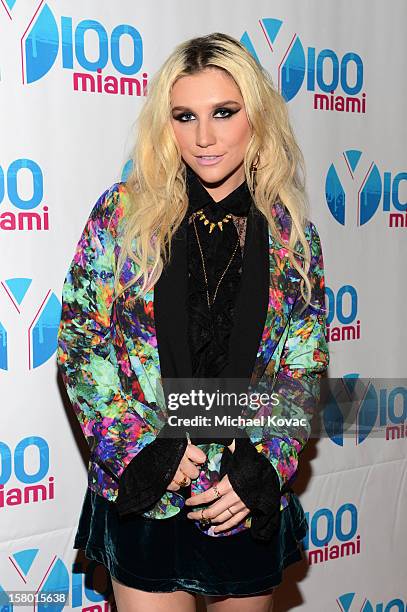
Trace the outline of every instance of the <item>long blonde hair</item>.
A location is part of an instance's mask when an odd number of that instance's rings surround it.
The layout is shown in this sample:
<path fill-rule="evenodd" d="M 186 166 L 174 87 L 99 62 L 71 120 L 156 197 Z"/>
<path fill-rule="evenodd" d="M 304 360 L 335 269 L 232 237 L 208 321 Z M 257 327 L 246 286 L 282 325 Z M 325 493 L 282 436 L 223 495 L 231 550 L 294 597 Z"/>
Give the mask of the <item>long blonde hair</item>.
<path fill-rule="evenodd" d="M 311 299 L 311 287 L 307 274 L 310 263 L 310 249 L 304 233 L 308 204 L 305 195 L 305 163 L 291 127 L 286 102 L 274 87 L 270 76 L 239 41 L 224 33 L 214 33 L 188 40 L 177 46 L 151 81 L 148 96 L 137 118 L 137 135 L 132 154 L 133 167 L 125 183 L 131 204 L 126 215 L 122 246 L 118 260 L 115 282 L 116 297 L 140 278 L 141 287 L 137 298 L 142 298 L 158 280 L 165 264 L 171 256 L 171 240 L 187 211 L 186 170 L 170 121 L 172 87 L 178 78 L 197 73 L 207 68 L 215 68 L 225 71 L 232 77 L 241 91 L 252 132 L 252 136 L 245 154 L 244 167 L 247 183 L 256 206 L 266 217 L 275 240 L 288 250 L 288 257 L 301 276 L 301 293 L 307 305 Z M 278 200 L 287 208 L 292 220 L 289 242 L 284 241 L 272 215 L 272 204 Z M 119 283 L 120 272 L 128 256 L 135 262 L 137 272 L 124 286 Z M 304 268 L 295 260 L 294 253 L 304 260 Z M 301 252 L 295 250 L 299 239 Z M 307 296 L 303 293 L 304 282 L 307 289 Z"/>

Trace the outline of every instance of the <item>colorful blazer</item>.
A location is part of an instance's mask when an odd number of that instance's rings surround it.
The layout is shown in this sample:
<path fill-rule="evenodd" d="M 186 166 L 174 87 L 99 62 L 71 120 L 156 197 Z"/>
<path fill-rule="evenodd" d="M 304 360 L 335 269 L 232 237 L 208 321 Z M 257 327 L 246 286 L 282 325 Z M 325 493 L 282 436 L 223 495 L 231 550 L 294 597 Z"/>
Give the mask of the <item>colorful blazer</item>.
<path fill-rule="evenodd" d="M 114 184 L 99 197 L 86 223 L 65 279 L 62 292 L 62 314 L 58 332 L 57 363 L 74 410 L 91 451 L 88 469 L 88 487 L 111 502 L 117 500 L 120 477 L 133 458 L 157 437 L 167 421 L 168 412 L 165 406 L 154 317 L 154 286 L 141 300 L 137 298 L 140 285 L 139 280 L 113 302 L 113 281 L 123 233 L 125 214 L 131 202 L 124 182 Z M 310 437 L 312 415 L 319 400 L 320 378 L 328 367 L 329 354 L 326 336 L 326 313 L 323 258 L 320 239 L 315 225 L 309 220 L 304 230 L 312 255 L 309 277 L 312 289 L 311 304 L 301 312 L 304 303 L 299 291 L 300 276 L 287 257 L 287 249 L 276 243 L 269 229 L 269 296 L 266 319 L 249 387 L 258 392 L 274 390 L 279 396 L 279 405 L 263 405 L 257 409 L 243 408 L 241 414 L 245 418 L 280 416 L 279 425 L 245 426 L 245 432 L 257 451 L 265 456 L 276 471 L 281 488 L 280 511 L 288 505 L 290 492 L 287 488 L 296 475 L 299 455 Z M 208 456 L 198 478 L 191 483 L 191 495 L 200 493 L 220 480 L 220 462 L 226 446 L 216 443 L 198 445 Z M 167 490 L 153 508 L 142 513 L 144 517 L 166 519 L 179 512 L 185 501 L 181 494 Z M 271 211 L 284 238 L 288 239 L 290 218 L 283 205 L 277 202 Z M 211 528 L 203 530 L 206 535 L 220 537 L 251 528 L 251 514 L 238 525 L 227 531 L 214 533 Z M 135 263 L 128 257 L 120 277 L 122 286 L 137 272 Z M 196 527 L 202 529 L 200 522 L 195 520 Z"/>

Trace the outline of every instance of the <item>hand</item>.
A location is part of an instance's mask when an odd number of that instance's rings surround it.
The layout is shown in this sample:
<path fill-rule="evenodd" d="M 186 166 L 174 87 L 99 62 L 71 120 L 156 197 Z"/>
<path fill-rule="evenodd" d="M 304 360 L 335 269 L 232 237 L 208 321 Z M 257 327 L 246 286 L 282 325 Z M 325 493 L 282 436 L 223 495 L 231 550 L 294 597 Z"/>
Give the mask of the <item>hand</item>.
<path fill-rule="evenodd" d="M 227 473 L 216 486 L 222 497 L 216 499 L 214 488 L 212 487 L 201 493 L 188 498 L 185 502 L 188 506 L 199 505 L 212 502 L 205 510 L 204 514 L 204 518 L 210 519 L 212 523 L 220 523 L 213 531 L 217 533 L 232 528 L 243 520 L 250 512 L 250 511 L 240 498 L 235 492 L 231 485 Z M 202 510 L 189 512 L 186 517 L 196 520 L 202 519 Z M 233 517 L 229 511 L 228 507 L 234 515 Z"/>
<path fill-rule="evenodd" d="M 200 472 L 200 468 L 197 465 L 205 463 L 207 456 L 199 447 L 195 445 L 188 439 L 188 445 L 171 482 L 167 487 L 167 490 L 172 491 L 178 491 L 181 487 L 174 481 L 182 482 L 185 477 L 187 481 L 185 485 L 186 486 L 190 484 L 191 480 L 198 478 Z"/>

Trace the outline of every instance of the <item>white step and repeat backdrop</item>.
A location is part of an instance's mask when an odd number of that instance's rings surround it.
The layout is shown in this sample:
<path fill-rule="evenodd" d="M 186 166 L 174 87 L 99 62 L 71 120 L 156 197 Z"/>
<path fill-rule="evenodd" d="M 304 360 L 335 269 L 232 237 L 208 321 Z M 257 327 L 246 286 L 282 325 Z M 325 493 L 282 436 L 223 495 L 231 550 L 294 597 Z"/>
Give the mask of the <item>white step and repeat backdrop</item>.
<path fill-rule="evenodd" d="M 55 354 L 62 283 L 76 244 L 92 206 L 107 187 L 126 176 L 137 115 L 151 77 L 177 43 L 191 37 L 221 30 L 239 38 L 268 70 L 287 101 L 294 128 L 306 159 L 311 215 L 320 232 L 324 251 L 330 329 L 331 377 L 380 379 L 369 410 L 369 430 L 356 428 L 353 436 L 339 426 L 310 441 L 302 456 L 301 469 L 295 486 L 308 516 L 310 530 L 304 545 L 304 561 L 289 568 L 276 597 L 276 610 L 299 608 L 309 611 L 405 611 L 407 603 L 406 556 L 406 386 L 402 379 L 406 370 L 405 276 L 407 217 L 406 37 L 407 7 L 404 1 L 284 0 L 247 2 L 232 0 L 192 3 L 185 0 L 141 2 L 0 0 L 0 224 L 1 256 L 0 285 L 0 591 L 46 591 L 58 588 L 67 592 L 72 610 L 109 610 L 110 592 L 104 569 L 71 549 L 86 485 L 86 446 L 71 408 L 64 403 L 56 373 Z M 132 76 L 135 88 L 108 94 L 105 83 Z M 376 425 L 382 434 L 369 435 Z"/>

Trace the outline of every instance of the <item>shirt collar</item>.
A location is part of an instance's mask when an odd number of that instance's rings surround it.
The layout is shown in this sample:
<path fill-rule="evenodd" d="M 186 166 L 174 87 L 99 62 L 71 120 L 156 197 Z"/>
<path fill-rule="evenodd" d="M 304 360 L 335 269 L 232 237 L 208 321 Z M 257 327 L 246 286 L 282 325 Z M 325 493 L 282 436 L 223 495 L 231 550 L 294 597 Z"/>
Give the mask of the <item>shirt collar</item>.
<path fill-rule="evenodd" d="M 238 216 L 247 216 L 253 202 L 251 196 L 246 179 L 242 183 L 223 199 L 217 202 L 212 197 L 202 184 L 197 174 L 188 166 L 186 166 L 186 174 L 187 192 L 189 201 L 188 216 L 199 209 L 205 208 L 205 213 L 209 211 L 212 218 L 223 217 L 226 213 L 231 213 Z"/>

